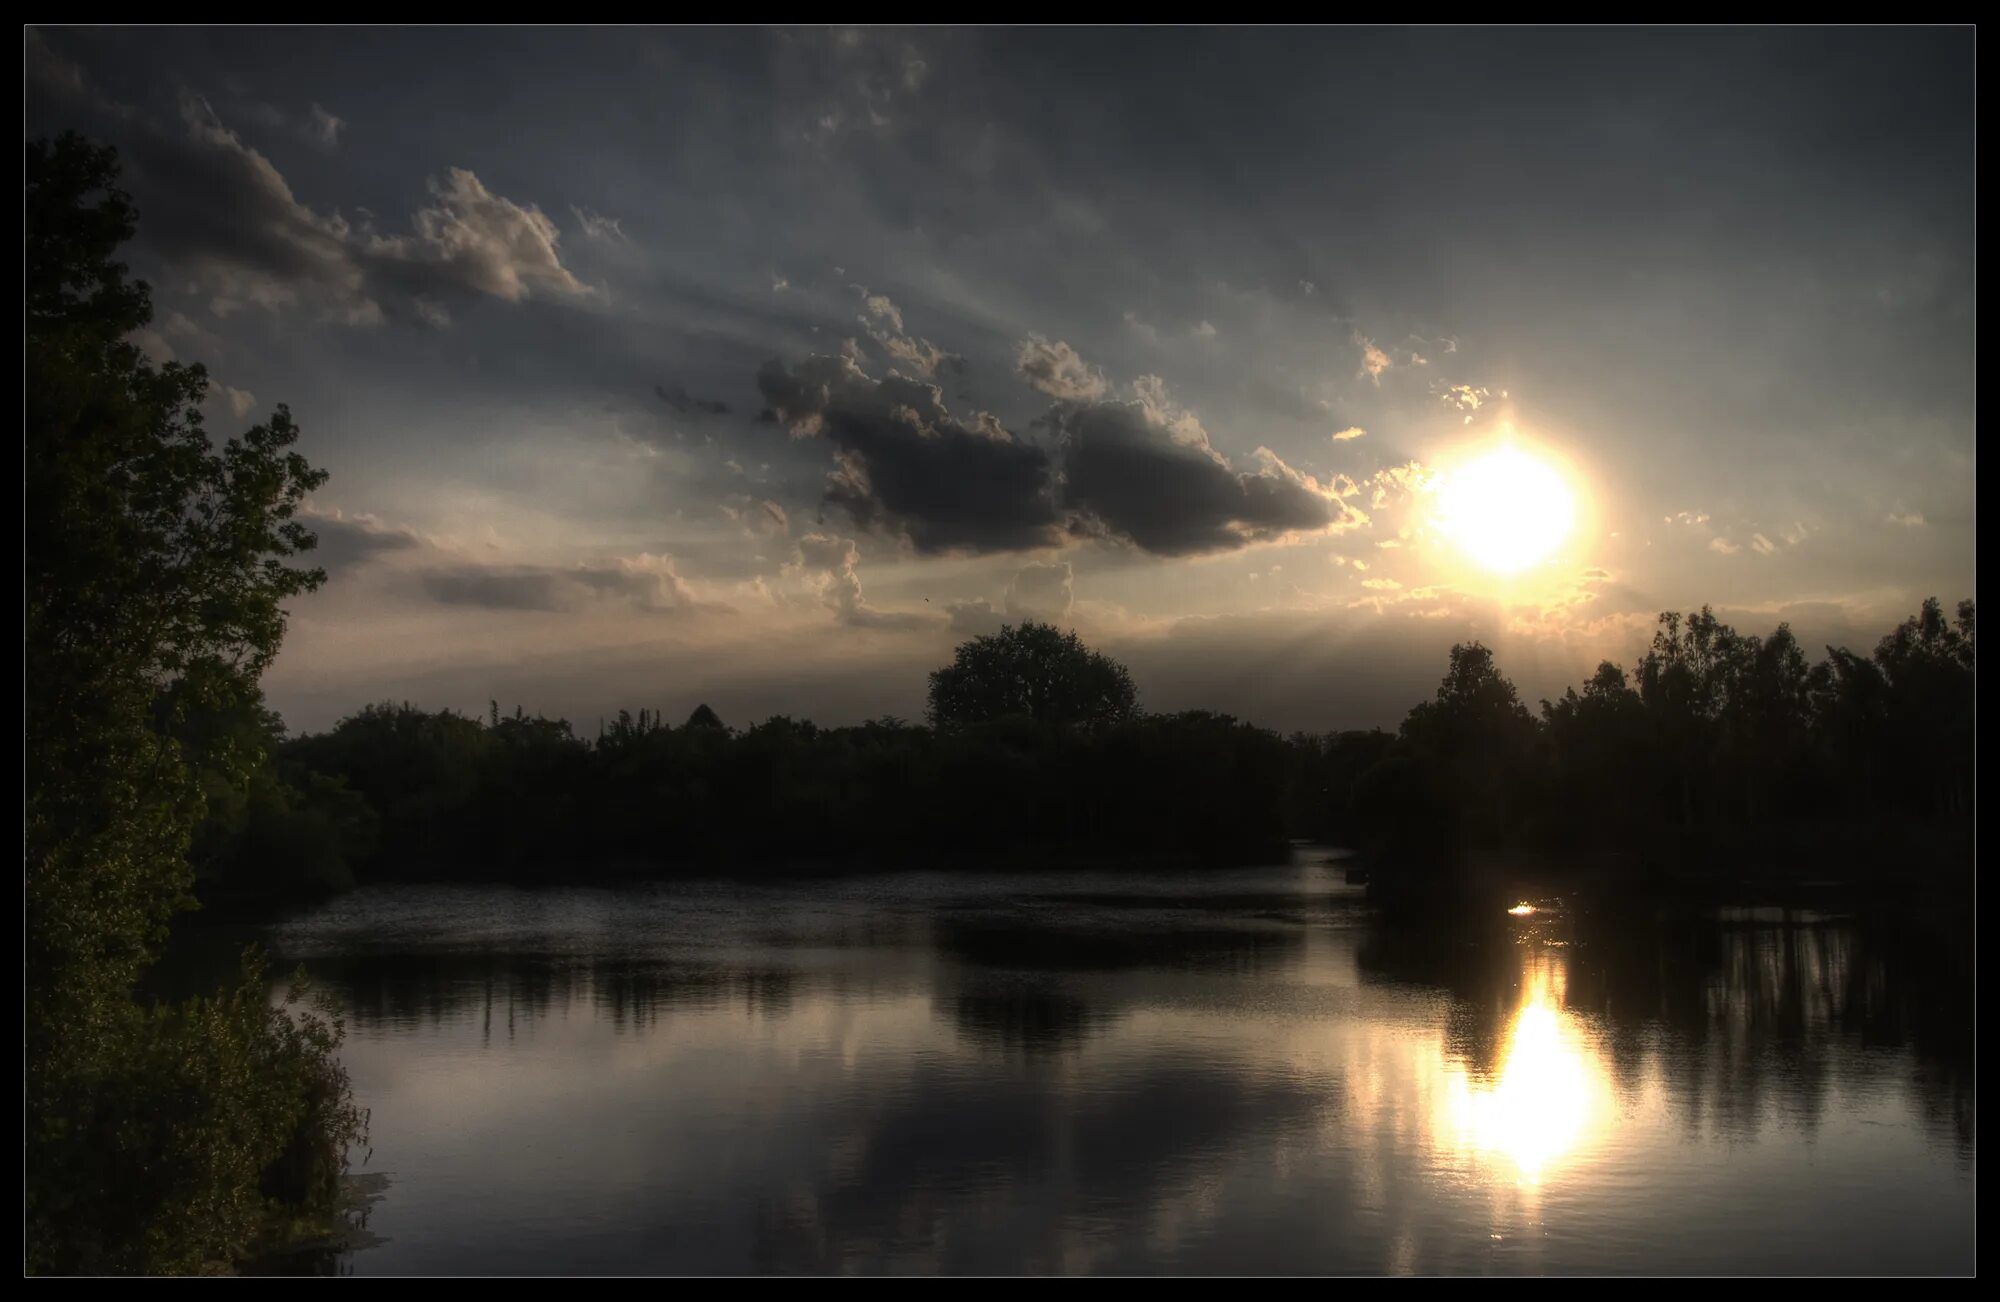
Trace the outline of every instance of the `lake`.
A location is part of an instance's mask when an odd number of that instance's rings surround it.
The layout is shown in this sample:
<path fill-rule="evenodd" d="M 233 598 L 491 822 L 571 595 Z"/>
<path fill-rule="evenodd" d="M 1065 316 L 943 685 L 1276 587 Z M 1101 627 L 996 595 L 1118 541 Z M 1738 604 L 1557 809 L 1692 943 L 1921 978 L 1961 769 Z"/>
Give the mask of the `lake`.
<path fill-rule="evenodd" d="M 317 1264 L 350 1274 L 1145 1273 L 1894 1273 L 1972 1273 L 1976 1182 L 1970 993 L 1908 946 L 1835 917 L 1770 909 L 1615 924 L 1574 916 L 1498 917 L 1477 933 L 1385 921 L 1319 852 L 1291 864 L 1218 873 L 911 875 L 615 889 L 398 888 L 361 891 L 266 929 L 270 948 L 313 974 L 347 1017 L 346 1062 L 371 1121 L 369 1241 Z"/>

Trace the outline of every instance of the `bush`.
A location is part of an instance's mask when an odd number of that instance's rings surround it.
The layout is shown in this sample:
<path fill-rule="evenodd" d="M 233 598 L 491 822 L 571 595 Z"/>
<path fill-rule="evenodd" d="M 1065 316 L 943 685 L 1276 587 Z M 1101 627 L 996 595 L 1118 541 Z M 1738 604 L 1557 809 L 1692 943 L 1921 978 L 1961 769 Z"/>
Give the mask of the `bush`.
<path fill-rule="evenodd" d="M 27 1268 L 35 1274 L 216 1273 L 264 1246 L 300 1217 L 331 1214 L 341 1193 L 348 1148 L 365 1140 L 366 1116 L 357 1109 L 337 1053 L 343 1029 L 297 980 L 282 1006 L 272 1005 L 261 959 L 251 954 L 235 987 L 179 1005 L 115 1005 L 90 1037 L 44 1076 L 28 1136 L 29 1182 Z"/>

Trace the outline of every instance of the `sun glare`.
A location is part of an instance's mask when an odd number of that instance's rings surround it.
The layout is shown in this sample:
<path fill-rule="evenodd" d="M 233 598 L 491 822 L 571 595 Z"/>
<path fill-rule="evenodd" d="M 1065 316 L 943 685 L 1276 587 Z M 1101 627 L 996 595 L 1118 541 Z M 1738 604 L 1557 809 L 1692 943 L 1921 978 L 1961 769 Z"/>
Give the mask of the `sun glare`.
<path fill-rule="evenodd" d="M 1482 1154 L 1505 1158 L 1522 1184 L 1536 1185 L 1553 1166 L 1580 1146 L 1601 1117 L 1607 1084 L 1593 1052 L 1572 1018 L 1561 1009 L 1562 973 L 1546 962 L 1536 962 L 1524 974 L 1522 999 L 1509 1027 L 1496 1078 L 1487 1083 L 1455 1075 L 1442 1099 L 1460 1142 Z"/>
<path fill-rule="evenodd" d="M 1549 463 L 1509 445 L 1480 456 L 1451 470 L 1440 487 L 1437 520 L 1442 531 L 1476 564 L 1502 575 L 1514 574 L 1547 557 L 1569 535 L 1575 512 L 1574 496 L 1561 475 Z"/>

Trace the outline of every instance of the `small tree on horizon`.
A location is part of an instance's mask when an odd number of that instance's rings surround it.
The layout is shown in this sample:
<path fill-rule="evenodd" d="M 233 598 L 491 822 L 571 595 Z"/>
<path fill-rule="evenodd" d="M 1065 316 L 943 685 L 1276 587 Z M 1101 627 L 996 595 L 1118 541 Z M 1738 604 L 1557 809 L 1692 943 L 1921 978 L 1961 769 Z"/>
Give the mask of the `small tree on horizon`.
<path fill-rule="evenodd" d="M 1043 623 L 1027 622 L 959 645 L 952 664 L 931 673 L 927 717 L 933 726 L 943 729 L 1016 717 L 1073 726 L 1100 727 L 1125 722 L 1137 714 L 1136 692 L 1126 667 L 1088 647 L 1076 635 Z"/>

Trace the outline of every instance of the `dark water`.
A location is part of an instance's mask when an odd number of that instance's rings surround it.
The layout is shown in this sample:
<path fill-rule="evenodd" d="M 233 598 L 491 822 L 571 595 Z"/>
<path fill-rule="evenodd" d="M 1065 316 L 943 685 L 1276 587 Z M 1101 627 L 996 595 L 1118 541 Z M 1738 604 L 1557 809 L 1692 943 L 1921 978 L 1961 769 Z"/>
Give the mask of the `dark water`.
<path fill-rule="evenodd" d="M 1500 918 L 1477 938 L 1382 923 L 1333 867 L 1306 864 L 1217 875 L 891 876 L 768 886 L 690 885 L 631 891 L 410 888 L 358 894 L 275 929 L 272 948 L 312 971 L 348 1012 L 347 1064 L 374 1123 L 370 1171 L 387 1179 L 366 1223 L 375 1245 L 343 1253 L 334 1267 L 350 1273 L 1971 1273 L 1976 1177 L 1969 999 L 1923 957 L 1839 920 L 1773 911 L 1667 924 Z"/>

